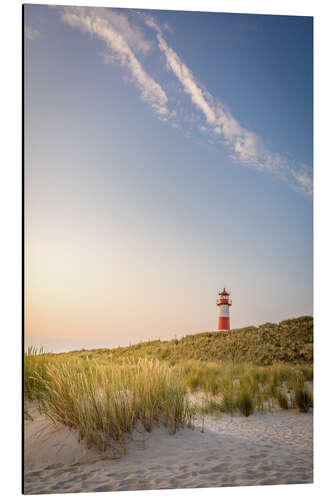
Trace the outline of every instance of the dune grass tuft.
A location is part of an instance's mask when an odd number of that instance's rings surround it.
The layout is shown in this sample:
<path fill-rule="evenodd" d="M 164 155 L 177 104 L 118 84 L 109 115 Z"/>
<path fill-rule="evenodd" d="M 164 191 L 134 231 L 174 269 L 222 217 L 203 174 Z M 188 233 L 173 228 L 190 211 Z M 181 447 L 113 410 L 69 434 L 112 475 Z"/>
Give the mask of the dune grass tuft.
<path fill-rule="evenodd" d="M 178 369 L 173 369 L 157 360 L 143 359 L 136 361 L 128 359 L 119 364 L 100 365 L 95 362 L 74 359 L 55 363 L 52 358 L 30 352 L 26 356 L 26 367 L 27 396 L 38 400 L 42 411 L 54 421 L 62 423 L 78 431 L 80 439 L 84 440 L 88 447 L 94 445 L 102 450 L 117 443 L 122 450 L 126 450 L 126 439 L 132 437 L 134 432 L 150 432 L 155 424 L 163 423 L 174 434 L 179 426 L 191 425 L 194 415 L 187 398 L 186 387 Z"/>
<path fill-rule="evenodd" d="M 284 393 L 280 390 L 278 390 L 277 394 L 277 398 L 280 408 L 286 410 L 289 408 L 288 399 L 285 393 Z"/>
<path fill-rule="evenodd" d="M 313 407 L 313 400 L 312 395 L 308 389 L 304 387 L 297 387 L 295 393 L 295 401 L 297 406 L 301 412 L 306 413 L 309 411 L 310 407 Z"/>
<path fill-rule="evenodd" d="M 249 393 L 250 392 L 243 391 L 239 393 L 237 400 L 237 406 L 242 414 L 246 417 L 253 413 L 254 409 L 254 404 L 253 399 Z"/>

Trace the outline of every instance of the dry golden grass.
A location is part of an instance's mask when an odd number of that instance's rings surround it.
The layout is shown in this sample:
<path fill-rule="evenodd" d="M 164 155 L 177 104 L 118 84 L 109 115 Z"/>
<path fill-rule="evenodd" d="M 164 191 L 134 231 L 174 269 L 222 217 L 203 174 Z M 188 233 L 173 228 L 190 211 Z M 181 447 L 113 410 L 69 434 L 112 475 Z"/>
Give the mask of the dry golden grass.
<path fill-rule="evenodd" d="M 59 360 L 56 356 L 31 352 L 25 355 L 25 378 L 26 396 L 39 401 L 40 409 L 53 420 L 78 430 L 80 439 L 84 439 L 88 447 L 94 445 L 103 450 L 110 445 L 118 451 L 126 449 L 126 439 L 132 437 L 134 430 L 142 433 L 151 431 L 154 424 L 162 423 L 174 434 L 178 427 L 186 424 L 191 425 L 193 417 L 193 412 L 188 401 L 185 383 L 178 370 L 161 363 L 157 360 L 142 359 L 138 361 L 126 360 L 119 364 L 100 365 L 96 363 L 74 359 L 65 361 Z"/>
<path fill-rule="evenodd" d="M 308 411 L 313 404 L 308 382 L 312 381 L 313 374 L 312 359 L 312 318 L 304 317 L 298 319 L 228 332 L 199 334 L 167 342 L 153 341 L 126 348 L 73 351 L 69 353 L 51 354 L 30 347 L 25 355 L 24 370 L 24 392 L 26 398 L 37 401 L 41 410 L 54 420 L 75 429 L 88 446 L 94 445 L 102 449 L 113 446 L 115 457 L 126 450 L 126 440 L 131 438 L 135 432 L 150 432 L 155 424 L 163 423 L 172 433 L 185 424 L 191 426 L 196 415 L 214 411 L 231 413 L 238 412 L 248 416 L 255 410 L 262 411 L 272 410 L 279 405 L 282 409 L 298 407 L 302 411 Z M 189 392 L 204 394 L 200 404 L 190 404 L 188 397 Z M 248 357 L 254 356 L 250 363 Z"/>

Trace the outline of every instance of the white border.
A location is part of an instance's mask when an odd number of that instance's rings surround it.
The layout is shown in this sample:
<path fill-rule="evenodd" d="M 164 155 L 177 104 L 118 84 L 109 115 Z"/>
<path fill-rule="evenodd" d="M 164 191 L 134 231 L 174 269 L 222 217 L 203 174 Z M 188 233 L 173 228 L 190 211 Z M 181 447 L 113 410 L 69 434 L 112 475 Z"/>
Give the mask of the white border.
<path fill-rule="evenodd" d="M 333 184 L 331 143 L 332 100 L 332 9 L 329 2 L 298 0 L 274 0 L 266 1 L 250 0 L 217 1 L 213 0 L 95 1 L 82 2 L 62 0 L 58 2 L 64 5 L 80 5 L 211 11 L 314 16 L 315 36 L 315 256 L 315 299 L 314 303 L 315 329 L 315 485 L 292 486 L 244 487 L 238 488 L 105 493 L 113 497 L 125 499 L 199 498 L 204 495 L 209 498 L 237 498 L 257 499 L 294 498 L 299 495 L 304 499 L 329 497 L 328 491 L 332 490 L 331 476 L 332 451 L 333 447 L 332 438 L 333 393 L 331 384 L 332 376 L 332 322 L 331 315 L 332 262 L 333 254 L 331 189 Z M 0 289 L 2 349 L 1 364 L 2 402 L 1 421 L 2 441 L 0 454 L 2 479 L 1 492 L 5 499 L 20 498 L 21 462 L 21 413 L 20 401 L 21 369 L 20 351 L 21 335 L 21 266 L 21 237 L 20 233 L 21 205 L 21 2 L 14 0 L 6 0 L 1 3 L 1 94 L 1 151 L 0 204 L 1 224 L 0 267 L 1 285 Z M 79 496 L 100 499 L 103 493 L 91 494 Z M 71 493 L 64 496 L 56 495 L 51 498 L 75 498 Z M 57 3 L 57 2 L 27 2 L 29 3 Z"/>

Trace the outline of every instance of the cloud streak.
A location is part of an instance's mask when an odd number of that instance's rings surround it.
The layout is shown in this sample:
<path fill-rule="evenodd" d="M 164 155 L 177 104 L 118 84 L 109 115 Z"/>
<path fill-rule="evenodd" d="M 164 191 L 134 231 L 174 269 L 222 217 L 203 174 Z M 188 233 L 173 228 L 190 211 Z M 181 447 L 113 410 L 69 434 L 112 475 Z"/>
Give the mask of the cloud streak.
<path fill-rule="evenodd" d="M 124 67 L 129 70 L 134 82 L 141 92 L 141 98 L 150 104 L 155 114 L 160 117 L 164 117 L 168 115 L 169 111 L 167 106 L 168 98 L 162 87 L 154 79 L 149 76 L 136 56 L 134 52 L 134 47 L 141 52 L 146 52 L 150 50 L 150 46 L 148 42 L 144 40 L 138 28 L 132 28 L 129 23 L 127 18 L 119 14 L 105 9 L 101 9 L 78 7 L 73 8 L 69 7 L 63 7 L 61 15 L 62 21 L 84 32 L 101 39 L 112 52 L 113 57 Z"/>
<path fill-rule="evenodd" d="M 295 164 L 280 154 L 271 152 L 256 133 L 248 130 L 240 125 L 239 123 L 220 101 L 214 98 L 203 86 L 199 84 L 189 68 L 183 62 L 175 51 L 166 42 L 161 29 L 153 18 L 149 16 L 145 18 L 148 27 L 155 29 L 159 48 L 165 57 L 168 70 L 172 71 L 183 87 L 185 93 L 189 95 L 193 104 L 202 114 L 205 119 L 205 125 L 198 123 L 199 129 L 221 138 L 231 151 L 230 156 L 235 162 L 252 167 L 260 171 L 268 171 L 275 177 L 285 181 L 295 189 L 304 192 L 307 196 L 312 196 L 313 189 L 312 180 L 312 170 L 310 166 L 303 164 Z"/>
<path fill-rule="evenodd" d="M 211 94 L 197 79 L 175 51 L 167 42 L 164 33 L 170 31 L 169 27 L 160 27 L 154 17 L 140 11 L 129 11 L 125 14 L 112 9 L 77 7 L 60 7 L 62 21 L 67 24 L 103 41 L 107 49 L 104 59 L 105 62 L 116 62 L 128 70 L 135 85 L 140 89 L 142 100 L 149 103 L 154 113 L 160 120 L 169 121 L 189 139 L 194 126 L 208 144 L 219 144 L 228 147 L 230 158 L 237 163 L 269 174 L 274 178 L 282 180 L 295 189 L 311 197 L 313 189 L 312 174 L 312 167 L 303 163 L 298 163 L 279 153 L 271 151 L 264 143 L 258 134 L 242 126 L 222 102 Z M 139 60 L 139 56 L 145 57 L 156 49 L 162 54 L 165 65 L 163 76 L 164 88 L 148 74 Z M 156 37 L 152 40 L 147 39 L 143 30 L 138 24 L 154 29 Z M 170 80 L 165 82 L 166 73 L 172 73 L 178 82 L 177 91 Z M 189 97 L 192 107 L 190 111 L 185 107 L 184 93 Z M 177 111 L 170 111 L 171 102 L 177 107 Z M 179 82 L 181 86 L 181 94 L 179 94 Z M 158 67 L 161 71 L 161 62 Z"/>

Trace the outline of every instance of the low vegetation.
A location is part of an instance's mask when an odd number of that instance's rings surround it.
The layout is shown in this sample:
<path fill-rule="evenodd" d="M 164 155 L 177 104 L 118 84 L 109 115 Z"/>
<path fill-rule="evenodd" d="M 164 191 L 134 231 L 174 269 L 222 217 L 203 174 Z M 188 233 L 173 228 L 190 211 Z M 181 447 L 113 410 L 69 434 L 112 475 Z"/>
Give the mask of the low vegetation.
<path fill-rule="evenodd" d="M 313 405 L 311 386 L 313 376 L 312 359 L 312 318 L 303 317 L 297 319 L 227 332 L 198 334 L 166 342 L 155 341 L 142 343 L 126 348 L 73 351 L 69 353 L 53 354 L 30 348 L 25 355 L 24 378 L 25 398 L 38 402 L 39 408 L 53 420 L 64 424 L 76 430 L 89 447 L 94 445 L 101 449 L 112 447 L 116 456 L 126 451 L 126 440 L 139 433 L 144 441 L 145 432 L 150 432 L 154 425 L 162 423 L 173 433 L 182 425 L 192 426 L 194 419 L 213 412 L 238 413 L 247 417 L 255 411 L 268 411 L 279 407 L 283 409 L 297 408 L 306 413 Z"/>
<path fill-rule="evenodd" d="M 155 340 L 146 342 L 141 342 L 132 346 L 120 347 L 113 349 L 102 349 L 74 351 L 68 354 L 71 358 L 75 356 L 84 359 L 95 359 L 102 362 L 116 361 L 125 357 L 138 358 L 154 358 L 174 364 L 187 360 L 209 361 L 214 362 L 249 363 L 260 365 L 270 365 L 274 363 L 301 364 L 311 364 L 313 360 L 313 317 L 305 316 L 294 319 L 285 320 L 278 323 L 266 323 L 257 327 L 253 326 L 222 332 L 211 332 L 188 335 L 180 339 L 175 338 L 168 341 Z"/>
<path fill-rule="evenodd" d="M 275 364 L 268 366 L 259 366 L 251 364 L 228 364 L 192 361 L 181 364 L 187 388 L 195 395 L 204 394 L 205 398 L 204 405 L 208 411 L 214 410 L 233 414 L 238 411 L 246 416 L 250 415 L 254 410 L 261 411 L 273 410 L 278 407 L 285 409 L 300 407 L 296 400 L 296 391 L 303 389 L 308 392 L 307 386 L 311 386 L 313 375 L 312 365 L 295 365 Z"/>
<path fill-rule="evenodd" d="M 156 360 L 143 359 L 136 362 L 128 360 L 118 364 L 100 365 L 95 362 L 76 360 L 61 361 L 53 356 L 33 354 L 26 354 L 26 364 L 29 368 L 25 373 L 25 384 L 27 397 L 38 400 L 40 409 L 54 421 L 62 423 L 78 431 L 80 439 L 84 439 L 88 447 L 94 445 L 103 450 L 118 443 L 117 452 L 126 451 L 126 437 L 132 437 L 134 431 L 144 435 L 145 431 L 150 432 L 154 424 L 163 423 L 174 434 L 179 426 L 192 425 L 193 413 L 187 399 L 185 382 L 178 375 L 177 371 Z"/>
<path fill-rule="evenodd" d="M 306 388 L 304 387 L 298 387 L 295 392 L 295 398 L 296 404 L 300 411 L 306 413 L 307 413 L 310 407 L 313 407 L 313 400 L 311 392 Z"/>

